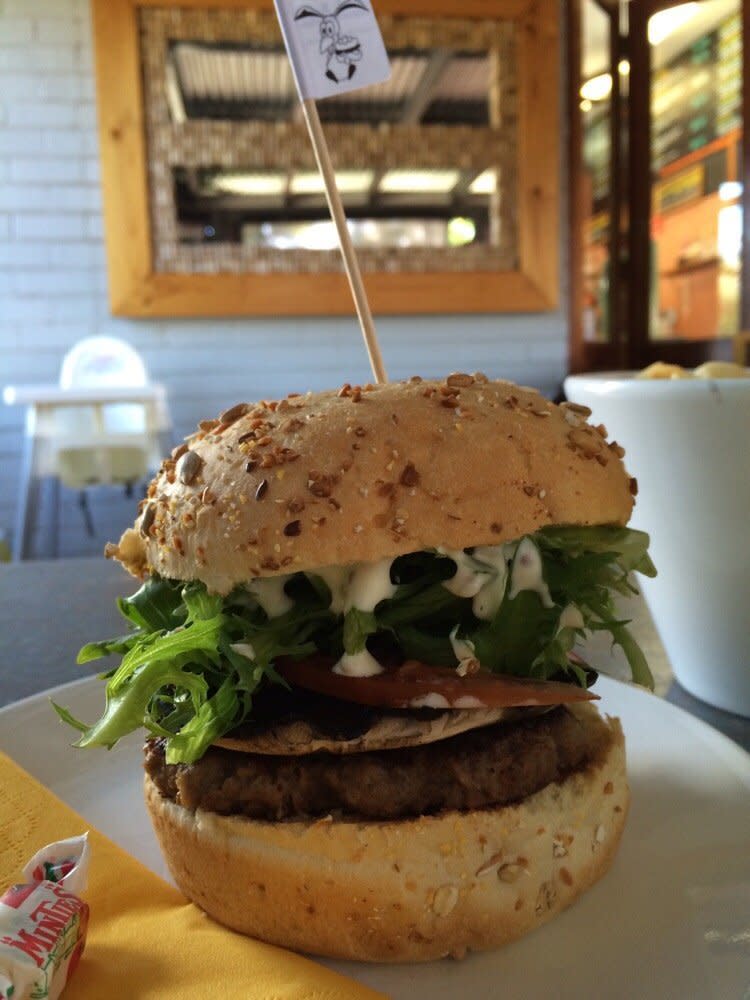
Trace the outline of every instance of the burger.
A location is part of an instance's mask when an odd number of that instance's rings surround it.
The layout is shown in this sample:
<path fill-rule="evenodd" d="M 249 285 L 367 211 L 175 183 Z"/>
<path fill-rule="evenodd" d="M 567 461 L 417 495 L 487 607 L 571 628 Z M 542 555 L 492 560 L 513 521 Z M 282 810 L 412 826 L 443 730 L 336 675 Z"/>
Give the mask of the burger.
<path fill-rule="evenodd" d="M 633 592 L 632 571 L 653 575 L 645 534 L 627 529 L 636 487 L 623 468 L 623 450 L 575 404 L 554 405 L 531 389 L 460 372 L 438 382 L 419 379 L 240 404 L 205 422 L 164 462 L 131 528 L 108 551 L 144 584 L 119 607 L 132 628 L 125 636 L 83 647 L 80 662 L 117 652 L 122 663 L 107 674 L 105 713 L 91 727 L 57 710 L 81 731 L 78 746 L 113 746 L 124 734 L 145 726 L 145 796 L 153 825 L 175 881 L 185 895 L 226 926 L 269 942 L 320 955 L 371 961 L 419 961 L 499 946 L 550 920 L 607 871 L 615 854 L 629 807 L 623 736 L 618 720 L 601 716 L 594 706 L 596 672 L 576 652 L 580 639 L 602 629 L 625 650 L 635 683 L 650 685 L 648 666 L 614 606 L 614 596 Z"/>

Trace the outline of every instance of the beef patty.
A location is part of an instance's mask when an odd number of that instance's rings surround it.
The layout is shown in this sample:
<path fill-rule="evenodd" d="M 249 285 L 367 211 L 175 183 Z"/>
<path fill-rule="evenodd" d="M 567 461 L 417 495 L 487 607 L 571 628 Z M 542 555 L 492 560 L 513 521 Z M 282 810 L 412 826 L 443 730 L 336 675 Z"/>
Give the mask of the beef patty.
<path fill-rule="evenodd" d="M 145 745 L 145 768 L 162 795 L 187 808 L 272 821 L 312 818 L 334 813 L 347 818 L 385 820 L 503 805 L 522 799 L 600 756 L 610 739 L 608 728 L 595 711 L 586 706 L 574 709 L 560 708 L 522 722 L 495 724 L 428 745 L 340 755 L 323 752 L 301 756 L 270 756 L 245 753 L 213 747 L 196 764 L 166 764 L 163 739 L 151 738 Z"/>

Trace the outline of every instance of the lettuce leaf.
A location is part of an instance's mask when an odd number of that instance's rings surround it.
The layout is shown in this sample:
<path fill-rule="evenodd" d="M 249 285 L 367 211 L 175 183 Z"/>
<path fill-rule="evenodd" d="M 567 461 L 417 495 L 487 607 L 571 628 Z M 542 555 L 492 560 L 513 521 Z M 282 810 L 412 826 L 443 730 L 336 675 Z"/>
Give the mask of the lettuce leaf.
<path fill-rule="evenodd" d="M 241 585 L 226 597 L 210 594 L 201 582 L 170 581 L 154 575 L 131 597 L 119 601 L 119 609 L 132 628 L 127 635 L 85 645 L 77 658 L 82 664 L 113 653 L 123 657 L 119 666 L 106 673 L 106 705 L 102 717 L 91 726 L 74 718 L 64 707 L 54 705 L 61 719 L 81 732 L 76 746 L 112 746 L 123 736 L 141 727 L 165 739 L 168 763 L 198 760 L 210 744 L 253 714 L 255 693 L 266 684 L 285 684 L 273 666 L 280 657 L 304 657 L 319 651 L 335 658 L 370 647 L 436 665 L 455 666 L 456 657 L 449 633 L 458 626 L 460 636 L 472 643 L 483 668 L 512 675 L 559 679 L 586 686 L 592 675 L 569 657 L 578 640 L 593 631 L 606 631 L 625 654 L 635 683 L 654 686 L 644 655 L 616 611 L 614 595 L 637 593 L 631 573 L 655 574 L 648 552 L 648 535 L 622 527 L 548 527 L 529 537 L 539 552 L 544 586 L 511 594 L 513 572 L 508 573 L 502 600 L 490 621 L 475 618 L 472 599 L 457 597 L 442 584 L 455 574 L 455 562 L 443 552 L 423 551 L 395 559 L 390 571 L 397 592 L 370 612 L 352 608 L 344 616 L 331 613 L 329 587 L 315 574 L 298 573 L 288 578 L 285 587 L 294 604 L 288 612 L 270 620 L 252 593 Z M 506 546 L 510 571 L 517 546 Z"/>
<path fill-rule="evenodd" d="M 343 644 L 346 654 L 355 654 L 361 652 L 365 647 L 367 638 L 377 631 L 378 625 L 374 613 L 362 611 L 356 608 L 352 608 L 345 613 L 343 628 Z"/>
<path fill-rule="evenodd" d="M 536 537 L 544 547 L 554 548 L 572 555 L 586 553 L 605 554 L 615 558 L 619 566 L 627 572 L 637 572 L 649 577 L 654 577 L 658 574 L 648 554 L 649 537 L 647 533 L 629 528 L 613 526 L 563 526 L 542 528 Z"/>

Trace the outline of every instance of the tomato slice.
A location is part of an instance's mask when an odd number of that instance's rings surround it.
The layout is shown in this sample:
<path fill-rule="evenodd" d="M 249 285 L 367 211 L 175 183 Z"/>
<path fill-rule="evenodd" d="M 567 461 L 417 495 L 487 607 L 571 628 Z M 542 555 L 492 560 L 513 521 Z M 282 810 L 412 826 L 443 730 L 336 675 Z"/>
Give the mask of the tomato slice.
<path fill-rule="evenodd" d="M 461 677 L 451 668 L 430 666 L 411 660 L 398 667 L 373 676 L 353 677 L 334 673 L 332 669 L 335 661 L 329 657 L 318 655 L 303 660 L 279 659 L 276 664 L 277 671 L 290 683 L 315 692 L 359 704 L 381 707 L 455 709 L 542 706 L 597 700 L 598 696 L 578 685 L 482 672 Z"/>

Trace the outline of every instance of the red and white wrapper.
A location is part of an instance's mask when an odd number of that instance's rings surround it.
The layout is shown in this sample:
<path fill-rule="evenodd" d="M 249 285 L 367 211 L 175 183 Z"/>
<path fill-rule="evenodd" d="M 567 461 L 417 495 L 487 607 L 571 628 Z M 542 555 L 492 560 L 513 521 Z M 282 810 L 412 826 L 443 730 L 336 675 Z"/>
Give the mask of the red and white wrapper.
<path fill-rule="evenodd" d="M 78 896 L 86 887 L 89 862 L 89 845 L 85 834 L 46 846 L 34 855 L 22 871 L 27 883 L 13 886 L 0 898 L 0 1000 L 57 1000 L 78 963 L 84 947 L 90 907 Z"/>

